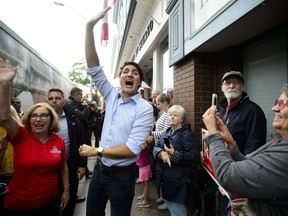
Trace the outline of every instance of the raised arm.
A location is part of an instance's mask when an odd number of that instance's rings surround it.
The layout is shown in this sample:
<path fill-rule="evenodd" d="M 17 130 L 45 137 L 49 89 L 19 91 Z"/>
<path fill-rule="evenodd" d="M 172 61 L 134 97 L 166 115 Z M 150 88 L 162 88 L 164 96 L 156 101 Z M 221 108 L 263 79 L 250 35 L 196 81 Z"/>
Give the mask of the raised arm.
<path fill-rule="evenodd" d="M 217 107 L 214 105 L 213 105 L 203 114 L 202 119 L 209 133 L 210 134 L 214 134 L 219 133 L 221 137 L 224 141 L 227 146 L 228 149 L 230 149 L 234 148 L 236 144 L 234 140 L 232 135 L 229 130 L 225 124 L 217 115 Z"/>
<path fill-rule="evenodd" d="M 17 68 L 12 69 L 9 61 L 8 60 L 4 61 L 1 57 L 0 60 L 0 108 L 0 125 L 5 128 L 7 132 L 11 137 L 15 136 L 18 130 L 19 126 L 15 119 L 12 118 L 10 108 L 10 83 L 14 78 L 17 72 Z"/>
<path fill-rule="evenodd" d="M 89 68 L 94 67 L 99 65 L 99 61 L 98 54 L 97 55 L 94 39 L 94 35 L 93 31 L 94 27 L 98 22 L 98 21 L 102 19 L 111 8 L 112 7 L 108 7 L 91 18 L 86 25 L 85 47 L 85 53 L 87 65 Z"/>

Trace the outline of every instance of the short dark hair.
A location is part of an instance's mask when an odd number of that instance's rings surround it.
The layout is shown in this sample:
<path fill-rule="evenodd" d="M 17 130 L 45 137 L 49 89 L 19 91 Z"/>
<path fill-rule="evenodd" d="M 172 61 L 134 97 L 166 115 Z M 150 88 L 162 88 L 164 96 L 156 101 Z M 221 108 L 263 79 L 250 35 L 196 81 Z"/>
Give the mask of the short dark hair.
<path fill-rule="evenodd" d="M 14 101 L 19 101 L 21 104 L 21 100 L 18 98 L 11 98 L 11 102 Z"/>
<path fill-rule="evenodd" d="M 57 88 L 53 88 L 49 90 L 48 94 L 52 92 L 57 92 L 61 94 L 64 99 L 64 93 L 61 89 Z"/>
<path fill-rule="evenodd" d="M 76 94 L 77 93 L 82 93 L 83 91 L 83 90 L 77 87 L 73 87 L 70 92 L 70 96 L 72 96 Z"/>
<path fill-rule="evenodd" d="M 140 66 L 135 62 L 131 62 L 127 61 L 128 62 L 124 62 L 122 66 L 120 68 L 119 77 L 122 73 L 122 71 L 124 67 L 128 65 L 132 65 L 136 67 L 136 68 L 139 73 L 141 81 L 143 81 L 144 75 L 142 70 Z"/>

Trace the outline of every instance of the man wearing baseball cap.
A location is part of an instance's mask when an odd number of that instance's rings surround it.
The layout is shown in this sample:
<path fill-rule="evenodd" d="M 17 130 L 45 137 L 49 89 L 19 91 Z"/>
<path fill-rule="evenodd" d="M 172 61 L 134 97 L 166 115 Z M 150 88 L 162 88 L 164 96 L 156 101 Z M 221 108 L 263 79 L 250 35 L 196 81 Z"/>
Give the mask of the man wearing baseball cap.
<path fill-rule="evenodd" d="M 243 83 L 244 85 L 244 78 L 241 72 L 237 71 L 229 71 L 231 72 L 227 72 L 223 75 L 222 80 L 222 85 L 224 81 L 224 80 L 228 79 L 229 77 L 233 77 L 232 76 L 237 78 L 241 80 Z"/>
<path fill-rule="evenodd" d="M 244 90 L 244 84 L 245 80 L 243 74 L 238 71 L 231 71 L 224 74 L 221 81 L 222 83 L 221 89 L 225 96 L 225 99 L 218 104 L 219 116 L 224 122 L 227 126 L 236 142 L 241 153 L 245 155 L 252 152 L 257 149 L 261 146 L 266 143 L 267 121 L 264 113 L 262 109 L 255 103 L 250 100 L 247 93 Z M 229 214 L 226 210 L 228 203 L 228 199 L 224 195 L 221 199 L 221 216 L 223 215 L 227 216 Z"/>

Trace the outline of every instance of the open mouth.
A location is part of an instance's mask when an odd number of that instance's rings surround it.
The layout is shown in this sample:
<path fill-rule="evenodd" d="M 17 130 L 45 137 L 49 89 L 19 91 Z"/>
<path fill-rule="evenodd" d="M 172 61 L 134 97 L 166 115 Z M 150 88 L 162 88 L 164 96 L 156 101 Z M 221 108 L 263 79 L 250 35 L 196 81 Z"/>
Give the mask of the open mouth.
<path fill-rule="evenodd" d="M 275 114 L 274 119 L 282 119 L 282 116 L 276 115 Z"/>
<path fill-rule="evenodd" d="M 125 82 L 126 86 L 131 87 L 133 86 L 134 82 L 131 80 L 126 80 Z"/>
<path fill-rule="evenodd" d="M 38 123 L 33 125 L 35 125 L 35 128 L 40 129 L 41 129 L 45 126 L 44 125 L 43 123 Z"/>

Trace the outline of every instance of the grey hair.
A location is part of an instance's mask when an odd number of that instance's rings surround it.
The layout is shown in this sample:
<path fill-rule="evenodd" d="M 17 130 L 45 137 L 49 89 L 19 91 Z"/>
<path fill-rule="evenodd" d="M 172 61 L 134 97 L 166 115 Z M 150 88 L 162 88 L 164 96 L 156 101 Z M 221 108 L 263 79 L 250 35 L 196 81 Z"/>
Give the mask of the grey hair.
<path fill-rule="evenodd" d="M 288 84 L 283 84 L 281 91 L 282 92 L 288 97 Z"/>
<path fill-rule="evenodd" d="M 186 111 L 183 106 L 179 105 L 173 105 L 173 106 L 169 108 L 168 113 L 169 114 L 174 113 L 179 114 L 183 121 L 186 119 Z"/>

